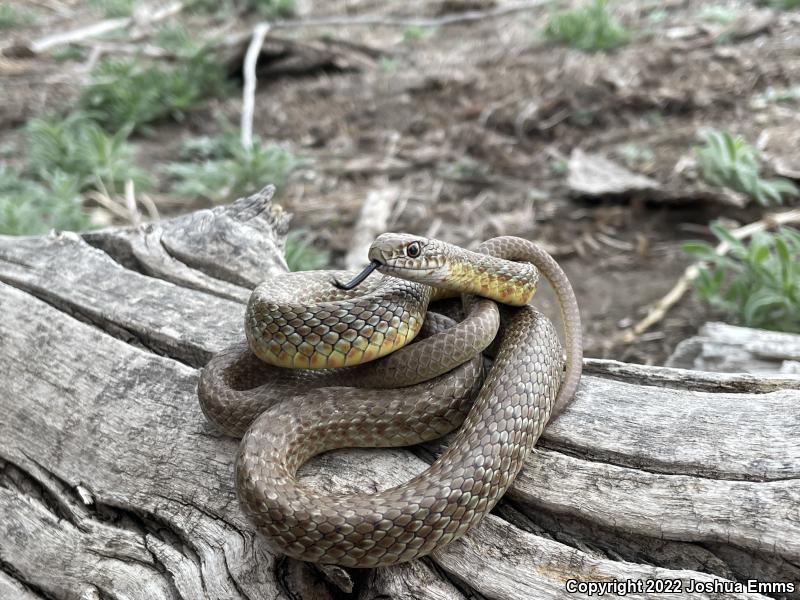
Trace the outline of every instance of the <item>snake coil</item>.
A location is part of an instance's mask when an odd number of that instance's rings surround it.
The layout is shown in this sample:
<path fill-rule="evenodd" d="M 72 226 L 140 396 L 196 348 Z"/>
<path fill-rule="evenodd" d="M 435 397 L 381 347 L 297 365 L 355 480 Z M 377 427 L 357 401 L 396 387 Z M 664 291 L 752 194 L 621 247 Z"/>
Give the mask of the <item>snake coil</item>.
<path fill-rule="evenodd" d="M 418 558 L 464 534 L 490 511 L 511 484 L 550 417 L 564 408 L 577 389 L 582 363 L 581 325 L 576 300 L 567 278 L 552 257 L 531 242 L 510 236 L 491 239 L 472 252 L 438 241 L 405 234 L 383 234 L 370 247 L 370 271 L 377 269 L 384 277 L 365 279 L 368 272 L 356 277 L 355 285 L 333 286 L 330 279 L 352 277 L 352 273 L 314 272 L 287 274 L 256 287 L 247 306 L 245 325 L 248 343 L 230 347 L 214 357 L 201 374 L 198 392 L 203 413 L 223 431 L 242 438 L 235 468 L 236 489 L 243 509 L 276 550 L 300 560 L 354 567 L 378 567 Z M 300 466 L 315 455 L 335 448 L 406 446 L 440 437 L 461 427 L 445 452 L 427 470 L 401 485 L 372 494 L 328 495 L 303 486 L 295 476 Z M 551 322 L 529 305 L 540 272 L 552 284 L 561 307 L 567 352 L 566 367 L 560 343 Z M 432 298 L 463 293 L 466 317 L 457 324 L 426 310 Z M 493 366 L 483 382 L 482 351 L 493 341 L 500 325 L 497 301 L 514 307 L 504 321 Z"/>

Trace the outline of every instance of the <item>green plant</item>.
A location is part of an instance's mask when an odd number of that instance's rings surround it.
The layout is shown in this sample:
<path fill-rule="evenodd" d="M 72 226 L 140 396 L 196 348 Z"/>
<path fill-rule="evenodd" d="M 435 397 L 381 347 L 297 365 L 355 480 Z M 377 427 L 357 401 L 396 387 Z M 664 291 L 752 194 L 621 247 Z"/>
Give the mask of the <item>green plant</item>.
<path fill-rule="evenodd" d="M 794 102 L 800 100 L 800 85 L 790 86 L 792 87 L 780 88 L 774 88 L 770 87 L 759 97 L 766 103 L 773 103 Z"/>
<path fill-rule="evenodd" d="M 90 0 L 89 4 L 93 7 L 100 11 L 108 18 L 129 16 L 132 12 L 134 4 L 134 0 Z"/>
<path fill-rule="evenodd" d="M 246 5 L 260 13 L 267 18 L 288 17 L 294 15 L 296 10 L 296 4 L 295 0 L 245 0 Z"/>
<path fill-rule="evenodd" d="M 0 143 L 0 158 L 9 158 L 13 156 L 17 153 L 17 145 L 13 142 L 9 141 L 9 142 Z"/>
<path fill-rule="evenodd" d="M 306 232 L 294 230 L 288 233 L 286 240 L 284 252 L 285 259 L 290 271 L 304 271 L 320 269 L 328 267 L 330 263 L 330 256 L 328 252 L 319 249 L 314 246 Z"/>
<path fill-rule="evenodd" d="M 652 149 L 647 146 L 633 143 L 626 143 L 619 150 L 619 152 L 626 164 L 630 167 L 634 167 L 644 163 L 652 163 L 655 159 L 655 155 L 652 150 Z"/>
<path fill-rule="evenodd" d="M 485 164 L 468 155 L 464 155 L 456 161 L 446 166 L 444 172 L 446 175 L 455 179 L 472 180 L 485 180 L 489 174 Z"/>
<path fill-rule="evenodd" d="M 183 161 L 193 161 L 214 159 L 229 158 L 241 147 L 241 135 L 239 130 L 223 122 L 221 133 L 211 136 L 201 136 L 187 139 L 182 142 L 178 150 L 178 156 Z"/>
<path fill-rule="evenodd" d="M 208 50 L 207 43 L 193 34 L 183 25 L 179 23 L 168 22 L 158 27 L 154 36 L 154 43 L 167 52 L 173 54 L 181 60 L 190 60 L 195 56 Z"/>
<path fill-rule="evenodd" d="M 553 173 L 558 176 L 566 176 L 569 171 L 569 163 L 567 159 L 563 157 L 552 157 L 550 161 L 550 168 Z"/>
<path fill-rule="evenodd" d="M 191 162 L 169 163 L 164 169 L 165 174 L 174 180 L 172 190 L 175 194 L 194 197 L 199 196 L 218 202 L 249 193 L 271 182 L 280 190 L 291 173 L 299 167 L 301 162 L 293 153 L 275 144 L 265 144 L 256 138 L 251 149 L 244 149 L 235 131 L 228 131 L 219 136 L 200 138 L 185 143 L 179 154 L 186 160 L 200 160 L 201 162 Z"/>
<path fill-rule="evenodd" d="M 107 133 L 85 113 L 73 113 L 63 118 L 39 118 L 31 120 L 26 127 L 28 156 L 28 169 L 34 177 L 45 180 L 57 173 L 62 173 L 74 178 L 79 191 L 95 188 L 103 188 L 113 194 L 123 191 L 126 180 L 132 180 L 138 190 L 145 188 L 151 183 L 146 174 L 134 164 L 135 150 L 127 141 L 128 129 L 123 129 L 112 135 Z"/>
<path fill-rule="evenodd" d="M 385 73 L 389 74 L 394 73 L 398 69 L 400 65 L 400 61 L 395 58 L 391 58 L 383 56 L 378 59 L 377 65 L 380 70 Z"/>
<path fill-rule="evenodd" d="M 734 138 L 730 133 L 713 130 L 700 132 L 706 144 L 695 148 L 698 163 L 705 180 L 713 185 L 725 187 L 747 194 L 761 204 L 766 206 L 772 203 L 781 204 L 785 196 L 796 196 L 800 192 L 790 180 L 782 178 L 762 179 L 759 174 L 760 160 L 757 150 L 746 143 L 742 137 L 738 136 Z"/>
<path fill-rule="evenodd" d="M 195 12 L 230 17 L 243 10 L 254 11 L 259 13 L 267 19 L 274 19 L 294 16 L 296 9 L 296 0 L 190 0 L 187 4 L 187 9 Z"/>
<path fill-rule="evenodd" d="M 550 16 L 544 30 L 545 37 L 552 41 L 563 43 L 586 52 L 593 52 L 609 50 L 625 44 L 630 40 L 631 35 L 624 27 L 619 24 L 609 11 L 606 0 L 593 0 L 579 9 L 556 12 Z"/>
<path fill-rule="evenodd" d="M 701 299 L 735 317 L 739 323 L 748 326 L 790 332 L 800 332 L 800 231 L 790 228 L 782 228 L 776 233 L 758 232 L 747 245 L 736 239 L 721 224 L 713 223 L 710 229 L 719 240 L 725 242 L 730 248 L 726 255 L 718 255 L 713 246 L 704 242 L 687 242 L 682 249 L 702 261 L 695 287 Z"/>
<path fill-rule="evenodd" d="M 58 62 L 77 61 L 85 61 L 88 55 L 86 50 L 78 46 L 70 45 L 60 47 L 56 48 L 51 51 L 50 55 L 52 59 Z"/>
<path fill-rule="evenodd" d="M 669 17 L 668 11 L 661 9 L 656 9 L 649 13 L 647 17 L 647 22 L 651 25 L 659 25 L 665 22 Z"/>
<path fill-rule="evenodd" d="M 209 14 L 231 18 L 235 17 L 236 12 L 236 8 L 234 0 L 190 0 L 185 3 L 185 12 L 191 12 L 203 14 Z"/>
<path fill-rule="evenodd" d="M 434 34 L 435 28 L 416 25 L 413 25 L 406 28 L 403 32 L 403 37 L 405 41 L 410 42 L 418 41 L 426 38 Z"/>
<path fill-rule="evenodd" d="M 698 14 L 699 19 L 703 21 L 721 24 L 725 25 L 729 24 L 738 18 L 739 12 L 733 7 L 723 4 L 715 4 L 703 7 Z"/>
<path fill-rule="evenodd" d="M 62 172 L 55 173 L 42 184 L 23 178 L 19 174 L 7 167 L 0 165 L 0 235 L 29 235 L 45 233 L 51 228 L 73 230 L 85 229 L 89 224 L 89 220 L 82 208 L 77 179 Z"/>
<path fill-rule="evenodd" d="M 190 110 L 204 102 L 207 98 L 221 96 L 229 90 L 224 66 L 217 62 L 208 46 L 195 44 L 188 35 L 184 39 L 186 44 L 179 46 L 179 35 L 174 30 L 163 34 L 162 40 L 179 56 L 175 64 L 150 63 L 140 58 L 104 60 L 94 71 L 88 85 L 84 88 L 81 98 L 83 108 L 92 112 L 103 126 L 114 131 L 127 127 L 134 130 L 165 117 L 180 119 Z"/>
<path fill-rule="evenodd" d="M 800 0 L 767 0 L 761 4 L 766 4 L 771 7 L 775 9 L 782 10 L 794 10 L 800 8 Z"/>
<path fill-rule="evenodd" d="M 0 5 L 0 30 L 23 26 L 32 24 L 36 19 L 36 15 L 29 10 L 19 8 L 8 2 L 2 2 Z"/>

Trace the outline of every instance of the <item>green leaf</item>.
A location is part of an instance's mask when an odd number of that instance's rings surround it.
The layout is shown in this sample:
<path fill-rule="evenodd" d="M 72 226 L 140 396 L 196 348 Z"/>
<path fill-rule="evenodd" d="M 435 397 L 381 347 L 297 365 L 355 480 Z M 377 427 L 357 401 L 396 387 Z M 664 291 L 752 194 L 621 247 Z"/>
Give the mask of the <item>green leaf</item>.
<path fill-rule="evenodd" d="M 793 228 L 783 227 L 776 233 L 758 232 L 746 243 L 736 240 L 737 250 L 731 250 L 728 255 L 709 261 L 714 268 L 702 268 L 695 282 L 695 287 L 701 299 L 715 307 L 728 313 L 741 323 L 750 326 L 766 328 L 778 328 L 789 331 L 800 331 L 800 232 Z M 716 222 L 712 228 L 719 239 L 727 242 L 730 234 Z M 690 249 L 699 251 L 701 256 L 708 249 L 695 242 L 696 246 Z"/>
<path fill-rule="evenodd" d="M 743 319 L 746 325 L 754 325 L 765 320 L 757 318 L 759 312 L 763 312 L 765 308 L 781 304 L 782 300 L 781 296 L 777 295 L 770 290 L 761 288 L 755 291 L 746 301 L 743 310 Z"/>
<path fill-rule="evenodd" d="M 686 241 L 681 246 L 682 251 L 693 255 L 702 260 L 709 260 L 716 256 L 714 247 L 707 243 L 702 241 Z"/>
<path fill-rule="evenodd" d="M 720 223 L 714 222 L 709 227 L 719 240 L 727 243 L 731 250 L 738 250 L 740 251 L 744 249 L 742 243 L 738 240 L 726 229 Z"/>
<path fill-rule="evenodd" d="M 775 237 L 775 246 L 780 265 L 781 275 L 781 284 L 784 291 L 788 293 L 791 287 L 791 281 L 790 277 L 792 267 L 789 249 L 785 241 L 779 237 Z"/>

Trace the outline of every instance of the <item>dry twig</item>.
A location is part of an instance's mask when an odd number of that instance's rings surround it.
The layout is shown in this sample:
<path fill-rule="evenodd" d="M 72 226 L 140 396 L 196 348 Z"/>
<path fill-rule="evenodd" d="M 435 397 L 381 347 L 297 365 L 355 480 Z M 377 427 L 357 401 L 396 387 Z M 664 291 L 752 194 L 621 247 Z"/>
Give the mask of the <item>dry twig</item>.
<path fill-rule="evenodd" d="M 26 47 L 34 54 L 42 54 L 56 47 L 97 37 L 106 33 L 134 25 L 139 23 L 135 17 L 121 17 L 101 21 L 69 30 L 57 32 L 32 41 Z M 182 1 L 174 1 L 147 16 L 146 23 L 152 23 L 165 19 L 181 11 L 184 6 Z"/>
<path fill-rule="evenodd" d="M 241 141 L 244 148 L 249 151 L 252 147 L 253 139 L 253 119 L 255 102 L 256 80 L 256 67 L 258 58 L 265 39 L 270 29 L 270 23 L 259 23 L 254 28 L 251 41 L 245 56 L 243 68 L 244 73 L 243 104 L 241 122 Z"/>

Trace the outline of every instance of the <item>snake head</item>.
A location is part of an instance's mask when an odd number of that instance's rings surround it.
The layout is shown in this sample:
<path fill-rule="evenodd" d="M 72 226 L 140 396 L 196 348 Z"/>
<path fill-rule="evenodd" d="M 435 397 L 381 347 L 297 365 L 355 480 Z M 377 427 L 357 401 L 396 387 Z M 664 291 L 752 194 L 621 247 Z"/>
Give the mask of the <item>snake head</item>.
<path fill-rule="evenodd" d="M 386 233 L 379 236 L 371 245 L 368 256 L 371 262 L 377 264 L 377 270 L 384 274 L 393 276 L 420 283 L 435 285 L 446 279 L 448 272 L 448 251 L 449 245 L 441 241 L 403 233 Z"/>

